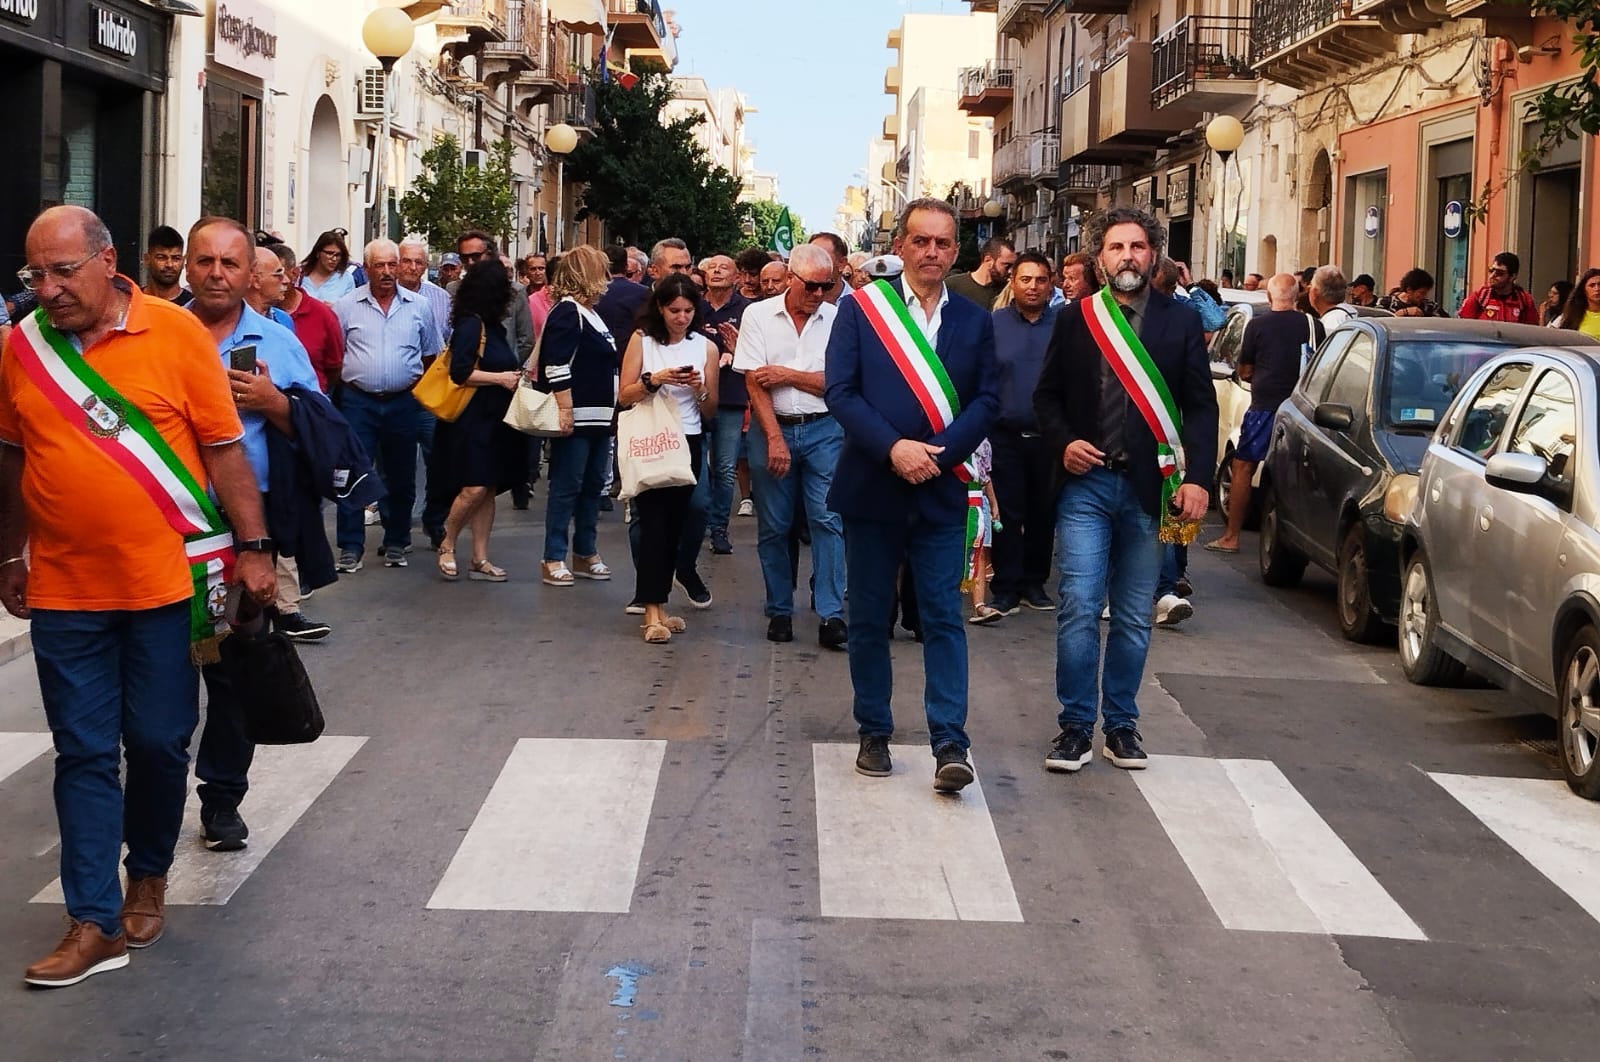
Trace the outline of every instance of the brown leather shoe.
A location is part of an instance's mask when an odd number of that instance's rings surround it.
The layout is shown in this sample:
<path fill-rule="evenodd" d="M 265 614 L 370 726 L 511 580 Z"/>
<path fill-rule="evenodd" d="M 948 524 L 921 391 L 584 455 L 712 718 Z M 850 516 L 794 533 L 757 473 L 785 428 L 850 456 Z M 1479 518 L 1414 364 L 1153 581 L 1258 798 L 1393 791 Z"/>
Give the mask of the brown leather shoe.
<path fill-rule="evenodd" d="M 55 951 L 26 970 L 24 979 L 27 984 L 42 987 L 65 987 L 74 985 L 97 973 L 118 969 L 128 965 L 127 942 L 125 935 L 107 936 L 96 924 L 70 920 L 70 927 Z"/>
<path fill-rule="evenodd" d="M 166 880 L 165 876 L 153 876 L 136 880 L 130 879 L 120 919 L 128 947 L 136 949 L 147 947 L 159 940 L 164 930 L 164 903 Z"/>

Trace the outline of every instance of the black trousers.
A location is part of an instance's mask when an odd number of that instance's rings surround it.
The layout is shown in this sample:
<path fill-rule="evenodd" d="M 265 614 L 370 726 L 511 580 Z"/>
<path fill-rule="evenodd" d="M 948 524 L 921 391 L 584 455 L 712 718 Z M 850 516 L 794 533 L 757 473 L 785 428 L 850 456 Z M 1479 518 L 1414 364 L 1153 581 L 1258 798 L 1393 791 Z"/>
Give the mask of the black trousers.
<path fill-rule="evenodd" d="M 636 569 L 635 601 L 641 604 L 660 605 L 667 602 L 677 564 L 681 537 L 696 487 L 691 485 L 644 491 L 632 500 L 633 519 L 638 528 L 639 539 L 634 554 Z M 686 436 L 690 449 L 691 467 L 701 470 L 703 436 L 695 434 Z"/>
<path fill-rule="evenodd" d="M 207 664 L 200 670 L 207 693 L 206 716 L 196 757 L 195 772 L 198 779 L 197 794 L 204 807 L 221 806 L 238 808 L 248 789 L 248 773 L 252 763 L 255 746 L 245 732 L 243 718 L 233 694 L 231 680 L 221 664 Z"/>
<path fill-rule="evenodd" d="M 1044 585 L 1049 577 L 1054 546 L 1056 498 L 1053 487 L 1058 456 L 1050 454 L 1045 439 L 998 427 L 989 435 L 993 456 L 992 480 L 1003 529 L 994 533 L 991 557 L 993 568 L 992 599 L 1015 599 L 1028 589 Z"/>

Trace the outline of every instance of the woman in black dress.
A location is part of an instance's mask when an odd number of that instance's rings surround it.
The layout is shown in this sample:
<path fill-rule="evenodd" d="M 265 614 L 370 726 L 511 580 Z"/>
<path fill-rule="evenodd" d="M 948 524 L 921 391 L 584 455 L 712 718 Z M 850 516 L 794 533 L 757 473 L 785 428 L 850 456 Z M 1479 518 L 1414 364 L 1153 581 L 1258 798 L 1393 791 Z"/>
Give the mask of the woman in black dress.
<path fill-rule="evenodd" d="M 494 517 L 495 496 L 526 480 L 526 438 L 503 422 L 522 369 L 501 325 L 513 294 L 507 269 L 497 257 L 489 256 L 470 266 L 454 297 L 449 351 L 451 380 L 477 389 L 457 421 L 438 423 L 430 475 L 438 475 L 453 499 L 438 552 L 438 571 L 449 580 L 460 574 L 455 557 L 457 540 L 464 529 L 472 533 L 472 558 L 468 571 L 470 579 L 504 583 L 508 574 L 488 560 L 488 545 Z"/>

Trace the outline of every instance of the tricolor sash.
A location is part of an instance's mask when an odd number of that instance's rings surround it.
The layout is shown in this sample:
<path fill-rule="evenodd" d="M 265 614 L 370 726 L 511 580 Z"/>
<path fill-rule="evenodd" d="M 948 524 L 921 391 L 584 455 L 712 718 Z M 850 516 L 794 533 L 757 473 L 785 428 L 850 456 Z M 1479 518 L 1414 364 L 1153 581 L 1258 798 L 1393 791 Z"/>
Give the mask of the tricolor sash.
<path fill-rule="evenodd" d="M 231 577 L 234 556 L 232 535 L 213 502 L 142 412 L 113 389 L 86 361 L 69 339 L 50 324 L 42 306 L 17 323 L 18 341 L 12 347 L 28 377 L 57 411 L 142 488 L 175 532 L 181 536 L 195 591 L 191 600 L 191 654 L 196 663 L 215 662 L 220 632 L 227 627 L 223 618 L 226 580 Z"/>
<path fill-rule="evenodd" d="M 911 318 L 907 304 L 886 280 L 880 279 L 858 290 L 854 296 L 868 322 L 901 373 L 935 432 L 945 431 L 961 411 L 957 391 L 923 331 Z M 973 577 L 976 560 L 975 546 L 983 497 L 983 490 L 970 457 L 950 470 L 966 487 L 968 494 L 965 549 L 967 580 Z"/>
<path fill-rule="evenodd" d="M 1156 439 L 1158 469 L 1162 478 L 1161 517 L 1164 523 L 1170 518 L 1170 500 L 1182 482 L 1184 463 L 1180 434 L 1181 416 L 1163 377 L 1107 287 L 1083 301 L 1085 320 L 1097 346 L 1125 388 Z"/>

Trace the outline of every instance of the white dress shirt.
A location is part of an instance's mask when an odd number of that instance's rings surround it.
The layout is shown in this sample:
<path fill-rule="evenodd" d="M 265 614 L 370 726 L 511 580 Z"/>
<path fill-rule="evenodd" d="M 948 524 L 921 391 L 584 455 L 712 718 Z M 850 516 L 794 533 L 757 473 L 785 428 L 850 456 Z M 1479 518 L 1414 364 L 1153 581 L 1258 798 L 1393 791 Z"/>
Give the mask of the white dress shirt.
<path fill-rule="evenodd" d="M 823 301 L 799 331 L 786 305 L 786 296 L 780 295 L 748 306 L 743 316 L 732 369 L 742 374 L 764 366 L 780 366 L 804 373 L 821 373 L 825 371 L 827 345 L 837 311 L 835 306 Z M 786 416 L 799 416 L 827 412 L 827 405 L 821 397 L 791 386 L 769 388 L 775 414 Z"/>
<path fill-rule="evenodd" d="M 921 301 L 907 284 L 905 288 L 908 309 L 912 320 L 920 326 L 929 343 L 930 348 L 937 350 L 937 338 L 942 319 L 942 312 L 950 298 L 947 288 L 941 283 L 940 295 L 930 319 L 925 313 Z"/>

